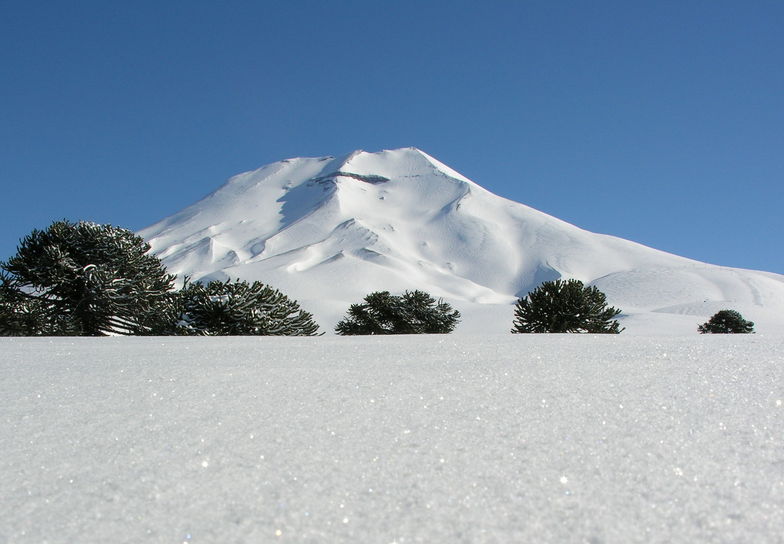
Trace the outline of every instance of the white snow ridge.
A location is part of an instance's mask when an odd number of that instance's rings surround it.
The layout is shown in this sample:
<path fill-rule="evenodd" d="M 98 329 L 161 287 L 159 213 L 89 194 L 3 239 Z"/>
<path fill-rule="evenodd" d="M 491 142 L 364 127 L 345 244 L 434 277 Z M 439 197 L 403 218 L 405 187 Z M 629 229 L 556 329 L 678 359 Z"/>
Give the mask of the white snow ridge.
<path fill-rule="evenodd" d="M 463 322 L 455 332 L 504 332 L 510 329 L 514 301 L 547 279 L 576 278 L 604 290 L 611 304 L 624 310 L 620 320 L 630 334 L 695 334 L 697 325 L 722 308 L 734 308 L 756 323 L 758 332 L 778 332 L 784 324 L 784 275 L 722 267 L 694 261 L 612 236 L 591 233 L 531 208 L 493 194 L 416 148 L 372 152 L 356 151 L 344 157 L 286 159 L 234 177 L 206 198 L 140 232 L 171 272 L 201 278 L 261 280 L 300 302 L 328 332 L 352 304 L 374 290 L 404 291 L 418 288 L 448 301 L 463 313 Z"/>

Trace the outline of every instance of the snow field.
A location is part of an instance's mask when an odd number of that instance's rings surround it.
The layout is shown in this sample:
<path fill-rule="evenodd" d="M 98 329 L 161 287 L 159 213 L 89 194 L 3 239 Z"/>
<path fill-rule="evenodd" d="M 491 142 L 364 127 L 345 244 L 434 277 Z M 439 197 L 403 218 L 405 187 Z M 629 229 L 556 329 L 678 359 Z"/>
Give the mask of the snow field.
<path fill-rule="evenodd" d="M 660 337 L 505 334 L 492 336 L 262 338 L 76 338 L 0 339 L 0 490 L 0 543 L 46 543 L 447 542 L 579 542 L 602 543 L 665 542 L 782 542 L 784 523 L 784 338 L 759 335 Z"/>

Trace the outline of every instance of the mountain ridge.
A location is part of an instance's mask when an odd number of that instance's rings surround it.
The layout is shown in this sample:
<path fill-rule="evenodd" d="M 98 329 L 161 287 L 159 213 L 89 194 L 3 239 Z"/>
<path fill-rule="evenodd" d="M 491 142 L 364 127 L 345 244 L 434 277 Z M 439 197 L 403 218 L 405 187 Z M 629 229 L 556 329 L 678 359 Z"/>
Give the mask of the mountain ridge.
<path fill-rule="evenodd" d="M 355 151 L 342 157 L 288 158 L 233 177 L 206 197 L 140 232 L 171 271 L 197 280 L 235 278 L 264 281 L 297 299 L 329 328 L 349 306 L 374 290 L 422 289 L 451 302 L 465 314 L 485 315 L 495 305 L 511 316 L 511 303 L 543 281 L 569 276 L 594 285 L 606 292 L 611 303 L 629 312 L 623 316 L 629 328 L 643 333 L 674 330 L 678 316 L 702 317 L 717 304 L 771 316 L 771 328 L 780 324 L 772 315 L 784 312 L 784 275 L 709 265 L 609 235 L 592 233 L 523 204 L 499 197 L 416 147 L 375 152 Z"/>

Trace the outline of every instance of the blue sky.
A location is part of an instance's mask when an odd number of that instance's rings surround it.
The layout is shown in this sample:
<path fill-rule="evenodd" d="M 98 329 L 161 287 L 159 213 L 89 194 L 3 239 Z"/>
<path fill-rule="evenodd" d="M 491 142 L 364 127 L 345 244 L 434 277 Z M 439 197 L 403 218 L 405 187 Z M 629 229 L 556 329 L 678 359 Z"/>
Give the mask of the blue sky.
<path fill-rule="evenodd" d="M 20 237 L 59 218 L 94 220 L 138 230 L 203 197 L 232 175 L 287 157 L 331 155 L 409 146 L 419 147 L 497 194 L 531 206 L 589 230 L 616 235 L 663 250 L 712 263 L 784 273 L 781 237 L 784 227 L 784 1 L 488 1 L 288 1 L 52 2 L 0 0 L 0 255 L 10 258 Z"/>

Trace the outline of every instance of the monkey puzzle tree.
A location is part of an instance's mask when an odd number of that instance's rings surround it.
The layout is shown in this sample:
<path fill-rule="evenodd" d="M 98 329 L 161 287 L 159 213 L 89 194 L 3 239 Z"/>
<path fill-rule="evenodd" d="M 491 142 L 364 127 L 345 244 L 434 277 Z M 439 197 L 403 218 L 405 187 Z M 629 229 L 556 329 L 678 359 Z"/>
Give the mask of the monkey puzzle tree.
<path fill-rule="evenodd" d="M 545 282 L 516 302 L 512 333 L 619 333 L 623 330 L 614 318 L 621 313 L 621 310 L 607 306 L 605 294 L 594 286 L 586 287 L 580 280 L 570 279 L 565 281 L 559 280 Z"/>
<path fill-rule="evenodd" d="M 710 333 L 718 334 L 735 333 L 753 333 L 754 326 L 754 322 L 744 319 L 740 313 L 734 310 L 721 310 L 712 316 L 709 321 L 698 326 L 698 331 L 703 334 Z"/>
<path fill-rule="evenodd" d="M 302 310 L 296 301 L 290 299 L 278 291 L 257 281 L 250 283 L 241 280 L 233 281 L 222 281 L 187 283 L 178 294 L 177 310 L 178 318 L 177 333 L 199 335 L 267 335 L 310 336 L 318 334 L 318 327 L 311 314 Z"/>
<path fill-rule="evenodd" d="M 86 222 L 74 223 L 64 220 L 55 222 L 43 231 L 35 230 L 21 240 L 15 256 L 0 264 L 6 273 L 6 289 L 15 294 L 12 298 L 16 304 L 23 303 L 34 310 L 40 321 L 39 334 L 61 333 L 92 336 L 110 334 L 156 334 L 172 321 L 169 311 L 174 276 L 167 274 L 160 260 L 149 254 L 150 246 L 138 236 L 123 228 Z"/>
<path fill-rule="evenodd" d="M 445 302 L 435 299 L 426 292 L 416 290 L 406 292 L 399 296 L 392 295 L 387 291 L 374 292 L 367 295 L 363 303 L 351 305 L 346 316 L 337 325 L 335 330 L 338 335 L 408 334 L 438 334 L 452 332 L 460 319 L 460 313 Z"/>

